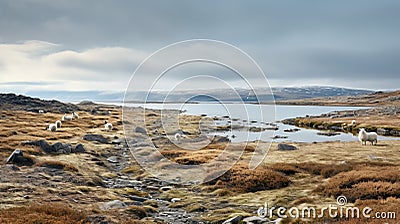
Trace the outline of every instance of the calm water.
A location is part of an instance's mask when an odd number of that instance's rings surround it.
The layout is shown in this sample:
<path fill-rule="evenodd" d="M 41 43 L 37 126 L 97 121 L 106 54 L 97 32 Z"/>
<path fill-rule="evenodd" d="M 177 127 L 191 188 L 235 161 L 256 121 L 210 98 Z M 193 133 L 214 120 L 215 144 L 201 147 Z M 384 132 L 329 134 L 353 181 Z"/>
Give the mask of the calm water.
<path fill-rule="evenodd" d="M 145 108 L 154 109 L 176 109 L 183 110 L 185 114 L 198 115 L 205 114 L 210 117 L 216 116 L 220 117 L 225 116 L 229 116 L 232 120 L 232 125 L 241 125 L 245 124 L 254 127 L 263 127 L 270 126 L 265 123 L 281 121 L 286 118 L 291 118 L 308 115 L 317 115 L 334 111 L 353 110 L 363 109 L 363 107 L 342 107 L 320 106 L 298 106 L 278 105 L 275 107 L 271 105 L 234 104 L 223 104 L 225 105 L 211 103 L 191 104 L 169 104 L 151 103 L 145 105 Z M 325 136 L 317 135 L 318 130 L 300 128 L 301 130 L 297 132 L 284 132 L 285 129 L 297 128 L 294 126 L 278 123 L 278 131 L 267 130 L 262 132 L 252 132 L 237 130 L 226 132 L 219 132 L 218 134 L 229 137 L 236 136 L 230 140 L 237 142 L 249 140 L 250 141 L 259 139 L 267 141 L 271 140 L 273 136 L 288 136 L 286 138 L 272 139 L 275 141 L 316 142 L 333 141 L 337 140 L 344 141 L 358 141 L 357 137 L 351 134 L 341 133 L 335 136 Z M 398 138 L 379 136 L 378 140 L 398 139 Z M 126 106 L 139 107 L 143 107 L 143 104 L 126 104 Z M 224 120 L 217 125 L 224 125 Z"/>

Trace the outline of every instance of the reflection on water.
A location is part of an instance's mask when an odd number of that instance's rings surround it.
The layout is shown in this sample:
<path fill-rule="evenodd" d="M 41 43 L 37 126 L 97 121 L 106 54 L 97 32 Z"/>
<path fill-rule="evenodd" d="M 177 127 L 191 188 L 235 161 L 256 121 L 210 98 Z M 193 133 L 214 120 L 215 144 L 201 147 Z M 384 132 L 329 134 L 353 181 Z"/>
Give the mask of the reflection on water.
<path fill-rule="evenodd" d="M 217 134 L 231 138 L 232 141 L 237 142 L 259 140 L 269 141 L 274 137 L 273 141 L 316 142 L 333 141 L 337 140 L 344 141 L 358 141 L 357 137 L 347 133 L 343 133 L 333 136 L 317 135 L 318 130 L 299 128 L 299 131 L 287 132 L 283 130 L 294 129 L 297 127 L 280 123 L 278 122 L 286 118 L 302 117 L 308 115 L 317 115 L 334 111 L 354 110 L 365 109 L 365 107 L 343 107 L 321 106 L 299 106 L 277 105 L 274 109 L 273 105 L 234 104 L 218 104 L 212 103 L 190 104 L 171 104 L 149 103 L 144 107 L 151 109 L 178 109 L 184 111 L 185 114 L 198 115 L 206 115 L 209 117 L 218 117 L 219 119 L 215 121 L 214 125 L 219 126 L 230 125 L 233 127 L 246 127 L 265 128 L 265 130 L 260 132 L 250 132 L 245 128 L 235 128 L 231 131 L 220 131 Z M 399 139 L 394 137 L 379 136 L 378 140 L 382 140 Z M 134 107 L 143 106 L 143 104 L 127 104 L 124 106 L 130 106 Z M 271 126 L 278 125 L 278 130 L 272 130 Z"/>

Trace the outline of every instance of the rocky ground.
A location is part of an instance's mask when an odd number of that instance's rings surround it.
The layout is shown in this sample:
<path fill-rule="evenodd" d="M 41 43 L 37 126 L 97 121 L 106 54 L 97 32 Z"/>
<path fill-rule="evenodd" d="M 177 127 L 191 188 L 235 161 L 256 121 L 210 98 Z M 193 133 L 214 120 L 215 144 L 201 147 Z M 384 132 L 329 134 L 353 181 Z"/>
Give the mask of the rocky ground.
<path fill-rule="evenodd" d="M 394 91 L 384 92 L 381 91 L 366 95 L 348 96 L 328 97 L 310 98 L 295 100 L 278 101 L 277 104 L 300 105 L 305 105 L 336 106 L 368 106 L 375 107 L 377 106 L 400 105 L 400 91 Z"/>
<path fill-rule="evenodd" d="M 385 106 L 380 106 L 367 109 L 356 110 L 338 111 L 328 113 L 314 116 L 310 116 L 287 119 L 281 122 L 286 124 L 297 125 L 295 126 L 324 130 L 329 130 L 335 132 L 350 132 L 354 134 L 357 134 L 360 128 L 364 128 L 368 131 L 372 131 L 376 132 L 380 135 L 389 136 L 400 136 L 400 105 L 389 105 Z"/>
<path fill-rule="evenodd" d="M 224 138 L 215 138 L 206 146 L 194 151 L 184 149 L 168 140 L 179 128 L 189 139 L 199 137 L 199 122 L 203 119 L 199 116 L 180 116 L 182 126 L 165 128 L 161 124 L 161 111 L 133 108 L 128 127 L 132 127 L 129 142 L 125 142 L 121 107 L 98 105 L 87 102 L 69 107 L 61 103 L 60 107 L 76 111 L 80 118 L 65 122 L 55 133 L 44 129 L 50 124 L 62 118 L 64 111 L 44 106 L 33 109 L 26 105 L 0 109 L 0 157 L 4 162 L 0 164 L 0 223 L 240 223 L 301 223 L 310 221 L 320 223 L 358 223 L 363 222 L 380 223 L 375 220 L 321 219 L 279 219 L 275 213 L 272 217 L 261 218 L 256 215 L 257 209 L 266 203 L 282 206 L 312 206 L 321 207 L 336 203 L 336 196 L 345 195 L 348 199 L 348 205 L 371 206 L 377 210 L 387 210 L 399 212 L 400 194 L 400 149 L 400 141 L 379 142 L 377 146 L 363 146 L 356 142 L 298 143 L 277 144 L 265 142 L 231 143 Z M 178 181 L 166 181 L 152 176 L 135 161 L 132 154 L 139 153 L 150 159 L 157 159 L 150 149 L 153 143 L 163 156 L 174 162 L 185 165 L 204 164 L 216 158 L 226 147 L 234 152 L 243 149 L 243 154 L 237 164 L 217 179 L 201 184 L 184 185 Z M 248 161 L 258 149 L 270 150 L 260 166 L 253 170 L 248 170 Z M 113 129 L 109 131 L 104 130 L 105 120 L 113 124 Z M 398 223 L 398 218 L 384 220 L 388 223 Z M 161 163 L 155 167 L 161 171 L 167 167 Z M 21 149 L 11 157 L 15 149 Z"/>

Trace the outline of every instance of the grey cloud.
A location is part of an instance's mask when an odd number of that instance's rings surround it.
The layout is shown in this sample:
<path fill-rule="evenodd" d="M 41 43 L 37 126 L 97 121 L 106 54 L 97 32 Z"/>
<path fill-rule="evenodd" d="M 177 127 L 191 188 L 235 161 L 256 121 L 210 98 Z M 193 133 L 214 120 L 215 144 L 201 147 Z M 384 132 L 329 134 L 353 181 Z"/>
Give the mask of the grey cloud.
<path fill-rule="evenodd" d="M 374 79 L 379 74 L 380 82 L 378 87 L 372 82 L 365 82 L 366 88 L 385 88 L 393 84 L 393 79 L 399 81 L 400 66 L 395 59 L 399 58 L 400 20 L 400 2 L 393 0 L 376 1 L 372 0 L 330 1 L 227 1 L 187 1 L 183 0 L 161 1 L 52 1 L 48 0 L 34 1 L 15 1 L 9 0 L 0 2 L 0 41 L 9 43 L 27 40 L 41 40 L 59 44 L 66 50 L 81 52 L 95 48 L 111 47 L 118 46 L 150 53 L 168 44 L 191 38 L 206 38 L 222 40 L 240 47 L 254 57 L 271 79 L 277 83 L 304 83 L 313 80 L 328 80 L 334 76 L 333 84 L 348 83 L 355 78 Z M 90 70 L 94 73 L 106 70 L 110 72 L 117 70 L 121 74 L 132 68 L 129 60 L 116 61 L 115 67 L 98 63 L 79 60 L 79 57 L 74 59 L 64 59 L 57 62 L 64 66 Z M 105 80 L 109 77 L 104 75 L 100 77 Z M 232 77 L 227 74 L 226 78 Z"/>

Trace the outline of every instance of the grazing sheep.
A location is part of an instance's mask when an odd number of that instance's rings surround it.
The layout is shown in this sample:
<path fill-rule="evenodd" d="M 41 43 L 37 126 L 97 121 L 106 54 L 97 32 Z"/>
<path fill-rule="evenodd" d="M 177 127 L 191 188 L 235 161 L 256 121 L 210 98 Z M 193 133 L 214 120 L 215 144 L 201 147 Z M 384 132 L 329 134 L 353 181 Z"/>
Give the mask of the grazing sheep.
<path fill-rule="evenodd" d="M 43 114 L 44 112 L 44 110 L 38 110 L 39 115 L 40 114 Z"/>
<path fill-rule="evenodd" d="M 62 124 L 63 123 L 59 120 L 58 119 L 55 123 L 57 128 L 61 128 Z"/>
<path fill-rule="evenodd" d="M 107 122 L 108 121 L 105 121 L 105 125 L 104 126 L 106 131 L 111 131 L 113 129 L 113 125 L 112 124 Z"/>
<path fill-rule="evenodd" d="M 79 115 L 74 112 L 73 111 L 72 116 L 74 119 L 79 119 Z"/>
<path fill-rule="evenodd" d="M 65 114 L 64 115 L 62 118 L 62 121 L 69 121 L 73 120 L 73 116 L 72 116 Z"/>
<path fill-rule="evenodd" d="M 351 122 L 351 125 L 355 125 L 356 123 L 355 119 L 354 121 L 353 119 Z"/>
<path fill-rule="evenodd" d="M 364 145 L 365 142 L 365 146 L 367 141 L 371 142 L 372 145 L 377 144 L 377 136 L 378 136 L 376 132 L 366 132 L 364 128 L 361 128 L 358 135 L 359 141 Z"/>
<path fill-rule="evenodd" d="M 52 131 L 53 132 L 57 131 L 57 125 L 55 124 L 50 124 L 48 128 L 48 130 Z"/>
<path fill-rule="evenodd" d="M 174 137 L 176 142 L 179 143 L 181 143 L 182 135 L 180 133 L 176 133 Z"/>

